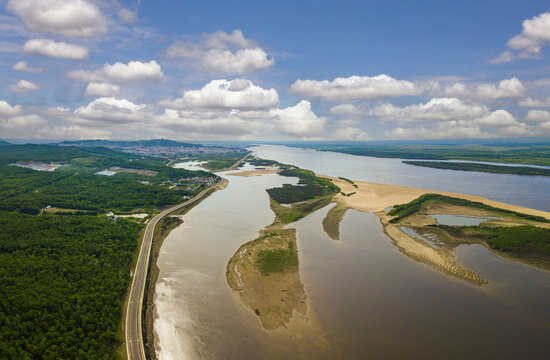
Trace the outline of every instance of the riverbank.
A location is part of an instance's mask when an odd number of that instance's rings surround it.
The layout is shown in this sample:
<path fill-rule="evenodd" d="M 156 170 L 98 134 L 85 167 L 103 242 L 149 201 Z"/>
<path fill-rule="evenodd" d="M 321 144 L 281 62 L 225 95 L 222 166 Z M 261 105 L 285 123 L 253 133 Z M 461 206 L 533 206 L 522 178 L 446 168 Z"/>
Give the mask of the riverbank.
<path fill-rule="evenodd" d="M 170 215 L 162 219 L 155 228 L 150 256 L 145 298 L 144 303 L 144 314 L 145 320 L 144 324 L 145 328 L 144 345 L 148 359 L 153 360 L 157 360 L 156 351 L 156 343 L 153 326 L 155 318 L 155 308 L 154 301 L 156 285 L 160 271 L 157 262 L 164 241 L 171 231 L 183 223 L 183 221 L 180 217 L 188 212 L 193 208 L 199 204 L 215 191 L 226 189 L 229 180 L 222 178 L 216 187 L 212 189 L 199 200 L 188 205 L 173 211 Z"/>
<path fill-rule="evenodd" d="M 354 181 L 321 175 L 317 175 L 329 179 L 343 191 L 339 194 L 334 196 L 334 200 L 337 204 L 327 215 L 323 222 L 325 232 L 333 239 L 339 239 L 339 224 L 343 217 L 342 212 L 346 209 L 353 209 L 365 212 L 371 212 L 378 216 L 385 232 L 403 254 L 413 259 L 427 264 L 438 270 L 456 278 L 478 285 L 482 285 L 488 282 L 476 273 L 455 262 L 451 250 L 447 248 L 435 248 L 425 242 L 410 236 L 402 230 L 402 226 L 418 228 L 435 224 L 435 220 L 424 214 L 414 214 L 398 224 L 389 223 L 392 218 L 386 210 L 396 205 L 408 203 L 426 194 L 437 194 L 480 203 L 496 208 L 539 217 L 550 219 L 550 212 L 542 211 L 493 201 L 482 197 L 463 194 L 435 191 L 392 185 Z M 490 212 L 464 206 L 455 206 L 448 204 L 438 206 L 436 213 L 455 214 L 479 216 L 491 215 Z M 550 228 L 550 224 L 515 218 L 511 216 L 503 216 L 495 220 L 487 221 L 494 226 L 511 226 L 534 225 L 541 228 Z M 531 265 L 540 266 L 540 261 L 527 261 L 493 249 L 485 241 L 479 241 L 491 251 L 501 256 L 525 262 Z M 447 236 L 449 238 L 457 243 L 457 239 Z"/>

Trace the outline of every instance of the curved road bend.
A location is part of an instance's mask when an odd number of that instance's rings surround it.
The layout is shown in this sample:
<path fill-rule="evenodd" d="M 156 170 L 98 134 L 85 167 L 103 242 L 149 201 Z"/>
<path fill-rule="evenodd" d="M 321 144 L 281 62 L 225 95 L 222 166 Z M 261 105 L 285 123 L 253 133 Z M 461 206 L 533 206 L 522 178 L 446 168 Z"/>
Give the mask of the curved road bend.
<path fill-rule="evenodd" d="M 167 209 L 154 217 L 147 225 L 144 234 L 134 273 L 127 306 L 126 317 L 125 332 L 127 356 L 129 360 L 144 360 L 146 359 L 142 334 L 142 309 L 150 255 L 152 244 L 154 229 L 157 223 L 164 217 L 172 212 L 190 204 L 200 199 L 209 191 L 218 187 L 228 180 L 222 179 L 220 182 L 202 191 L 190 200 Z"/>

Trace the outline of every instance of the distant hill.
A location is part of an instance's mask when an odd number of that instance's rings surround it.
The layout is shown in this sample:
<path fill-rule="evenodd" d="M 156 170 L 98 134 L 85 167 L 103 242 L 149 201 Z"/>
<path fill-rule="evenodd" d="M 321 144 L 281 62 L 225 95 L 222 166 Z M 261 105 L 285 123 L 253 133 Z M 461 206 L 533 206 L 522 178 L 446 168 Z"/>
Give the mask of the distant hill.
<path fill-rule="evenodd" d="M 12 145 L 11 143 L 4 141 L 0 140 L 0 146 L 7 146 Z"/>
<path fill-rule="evenodd" d="M 97 140 L 68 141 L 61 142 L 56 145 L 67 146 L 90 147 L 104 146 L 111 147 L 129 147 L 140 146 L 149 147 L 153 146 L 172 147 L 192 147 L 199 146 L 196 144 L 188 143 L 176 141 L 165 139 L 153 139 L 151 140 L 125 141 Z"/>

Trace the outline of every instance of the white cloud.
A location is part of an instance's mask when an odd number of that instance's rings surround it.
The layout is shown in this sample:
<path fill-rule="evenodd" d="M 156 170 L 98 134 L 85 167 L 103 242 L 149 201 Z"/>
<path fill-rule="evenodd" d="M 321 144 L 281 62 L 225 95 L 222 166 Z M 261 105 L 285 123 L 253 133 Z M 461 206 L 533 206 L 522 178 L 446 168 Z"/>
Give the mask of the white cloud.
<path fill-rule="evenodd" d="M 30 134 L 29 130 L 35 130 L 48 124 L 47 120 L 35 114 L 29 115 L 22 115 L 9 118 L 10 119 L 0 120 L 0 128 L 12 134 L 15 132 L 19 133 L 23 136 Z"/>
<path fill-rule="evenodd" d="M 340 104 L 330 108 L 330 113 L 337 115 L 342 115 L 349 116 L 353 118 L 358 118 L 368 116 L 372 114 L 370 110 L 350 104 Z"/>
<path fill-rule="evenodd" d="M 3 100 L 0 100 L 0 118 L 9 117 L 15 116 L 21 114 L 22 110 L 22 106 L 20 105 L 11 106 L 10 104 Z"/>
<path fill-rule="evenodd" d="M 530 110 L 525 117 L 525 121 L 531 123 L 535 123 L 550 122 L 550 112 L 541 110 Z"/>
<path fill-rule="evenodd" d="M 538 99 L 534 99 L 530 97 L 526 97 L 528 98 L 522 100 L 518 102 L 519 106 L 524 107 L 539 107 L 546 108 L 550 107 L 550 97 L 546 98 Z"/>
<path fill-rule="evenodd" d="M 137 20 L 137 12 L 129 9 L 123 8 L 122 8 L 117 11 L 117 15 L 122 22 L 127 23 L 135 23 Z"/>
<path fill-rule="evenodd" d="M 163 77 L 163 73 L 161 67 L 154 59 L 149 62 L 131 61 L 127 64 L 118 62 L 113 64 L 106 64 L 101 68 L 95 71 L 83 70 L 74 70 L 67 73 L 67 77 L 78 81 L 89 82 L 132 82 L 152 80 L 152 81 L 159 80 Z"/>
<path fill-rule="evenodd" d="M 274 65 L 274 59 L 267 56 L 266 52 L 253 41 L 244 37 L 241 30 L 235 30 L 230 34 L 221 31 L 201 36 L 202 41 L 197 43 L 191 42 L 177 41 L 167 49 L 167 55 L 174 58 L 178 57 L 192 59 L 198 62 L 200 69 L 205 72 L 212 73 L 234 73 L 241 74 L 264 70 Z"/>
<path fill-rule="evenodd" d="M 33 54 L 37 54 L 49 57 L 55 58 L 75 60 L 83 60 L 88 58 L 89 52 L 88 48 L 79 45 L 63 42 L 59 42 L 49 39 L 31 39 L 25 43 L 22 49 L 24 53 Z"/>
<path fill-rule="evenodd" d="M 424 125 L 420 125 L 410 128 L 398 127 L 389 131 L 385 131 L 385 136 L 390 139 L 409 140 L 432 139 L 462 139 L 485 138 L 490 136 L 486 133 L 482 132 L 480 128 L 475 126 L 466 126 L 460 125 L 453 121 Z"/>
<path fill-rule="evenodd" d="M 372 77 L 366 76 L 353 76 L 346 78 L 337 78 L 332 81 L 325 80 L 321 81 L 313 80 L 298 80 L 291 86 L 290 91 L 297 94 L 316 99 L 332 101 L 351 101 L 373 99 L 379 99 L 389 97 L 412 95 L 417 95 L 423 92 L 421 87 L 412 82 L 404 80 L 397 80 L 385 74 Z"/>
<path fill-rule="evenodd" d="M 350 127 L 346 127 L 342 128 L 338 128 L 332 135 L 332 138 L 336 140 L 351 141 L 365 141 L 370 139 L 367 133 L 362 130 L 358 128 Z"/>
<path fill-rule="evenodd" d="M 142 121 L 151 117 L 152 114 L 149 110 L 147 104 L 136 104 L 126 99 L 118 99 L 111 97 L 102 97 L 96 99 L 88 104 L 78 108 L 74 111 L 74 115 L 80 118 L 101 122 L 112 123 L 125 123 Z"/>
<path fill-rule="evenodd" d="M 496 64 L 505 63 L 517 58 L 530 59 L 540 58 L 540 55 L 542 47 L 550 42 L 550 12 L 546 12 L 529 19 L 524 20 L 522 26 L 522 32 L 509 40 L 507 46 L 516 52 L 508 50 L 502 52 L 498 58 L 489 61 L 489 63 Z"/>
<path fill-rule="evenodd" d="M 168 107 L 179 109 L 223 109 L 254 110 L 269 109 L 277 106 L 279 102 L 278 92 L 274 89 L 264 89 L 245 79 L 236 79 L 229 81 L 222 79 L 212 81 L 199 90 L 189 90 L 184 92 L 183 97 L 175 100 L 166 100 L 160 103 Z"/>
<path fill-rule="evenodd" d="M 470 103 L 466 103 L 456 98 L 433 98 L 426 103 L 401 107 L 394 106 L 393 104 L 382 104 L 375 107 L 373 113 L 383 120 L 392 121 L 402 123 L 420 121 L 440 121 L 463 120 L 473 119 L 485 116 L 489 114 L 489 110 L 485 105 Z"/>
<path fill-rule="evenodd" d="M 297 105 L 283 109 L 272 110 L 272 113 L 277 116 L 282 132 L 285 134 L 298 137 L 305 139 L 318 138 L 322 136 L 324 131 L 324 126 L 327 120 L 326 118 L 318 117 L 311 109 L 311 104 L 308 100 L 303 100 L 297 104 Z"/>
<path fill-rule="evenodd" d="M 16 84 L 10 85 L 8 88 L 10 91 L 22 94 L 26 94 L 30 91 L 38 90 L 39 88 L 37 85 L 29 81 L 25 80 L 21 80 Z"/>
<path fill-rule="evenodd" d="M 120 89 L 118 85 L 107 83 L 102 83 L 90 82 L 87 86 L 84 93 L 87 95 L 96 96 L 110 97 L 114 96 L 118 94 Z"/>
<path fill-rule="evenodd" d="M 488 115 L 474 120 L 473 123 L 488 127 L 500 127 L 513 126 L 518 125 L 518 123 L 513 115 L 506 111 L 501 109 L 500 109 L 493 112 Z"/>
<path fill-rule="evenodd" d="M 13 70 L 19 71 L 23 71 L 27 72 L 34 73 L 38 74 L 43 72 L 43 69 L 38 67 L 38 68 L 29 67 L 26 61 L 19 61 L 13 67 L 12 66 Z"/>
<path fill-rule="evenodd" d="M 9 0 L 7 6 L 8 10 L 20 16 L 27 27 L 33 30 L 41 31 L 45 31 L 70 37 L 100 35 L 107 32 L 107 22 L 97 6 L 91 2 L 84 0 Z"/>
<path fill-rule="evenodd" d="M 514 77 L 512 78 L 503 80 L 498 83 L 498 85 L 487 83 L 468 85 L 461 83 L 456 83 L 450 86 L 445 87 L 443 91 L 444 95 L 452 97 L 456 97 L 478 99 L 486 99 L 491 100 L 503 98 L 518 98 L 523 97 L 527 89 L 519 79 Z"/>

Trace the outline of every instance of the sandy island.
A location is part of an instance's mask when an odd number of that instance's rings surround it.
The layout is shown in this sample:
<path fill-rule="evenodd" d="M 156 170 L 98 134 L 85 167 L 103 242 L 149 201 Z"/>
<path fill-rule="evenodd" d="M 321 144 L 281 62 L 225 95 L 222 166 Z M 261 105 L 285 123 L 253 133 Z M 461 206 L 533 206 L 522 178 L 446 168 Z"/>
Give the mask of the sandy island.
<path fill-rule="evenodd" d="M 328 224 L 332 225 L 324 230 L 333 239 L 339 239 L 338 226 L 343 217 L 343 209 L 353 209 L 365 212 L 372 212 L 380 218 L 385 233 L 390 237 L 401 252 L 412 259 L 425 263 L 440 271 L 459 279 L 478 285 L 488 282 L 473 271 L 455 262 L 452 255 L 448 250 L 435 248 L 418 239 L 413 238 L 402 231 L 399 224 L 388 223 L 391 217 L 387 215 L 386 209 L 395 205 L 407 203 L 427 193 L 444 195 L 483 203 L 494 207 L 550 219 L 550 212 L 543 211 L 497 202 L 478 196 L 413 188 L 403 186 L 354 181 L 353 184 L 343 179 L 321 175 L 316 175 L 329 179 L 341 189 L 342 193 L 335 196 L 334 200 L 337 204 L 334 209 L 339 209 L 334 216 L 329 212 L 322 225 Z M 418 216 L 417 222 L 413 217 L 407 221 L 411 224 L 425 222 L 427 217 Z M 444 212 L 460 214 L 464 214 L 464 209 L 454 209 L 450 207 Z M 471 215 L 478 215 L 479 210 L 472 209 Z M 538 224 L 542 227 L 549 227 L 550 224 Z"/>
<path fill-rule="evenodd" d="M 259 176 L 267 174 L 272 174 L 277 173 L 281 170 L 279 169 L 258 169 L 256 170 L 241 171 L 241 172 L 227 174 L 227 175 L 232 176 L 250 177 L 255 176 Z"/>

